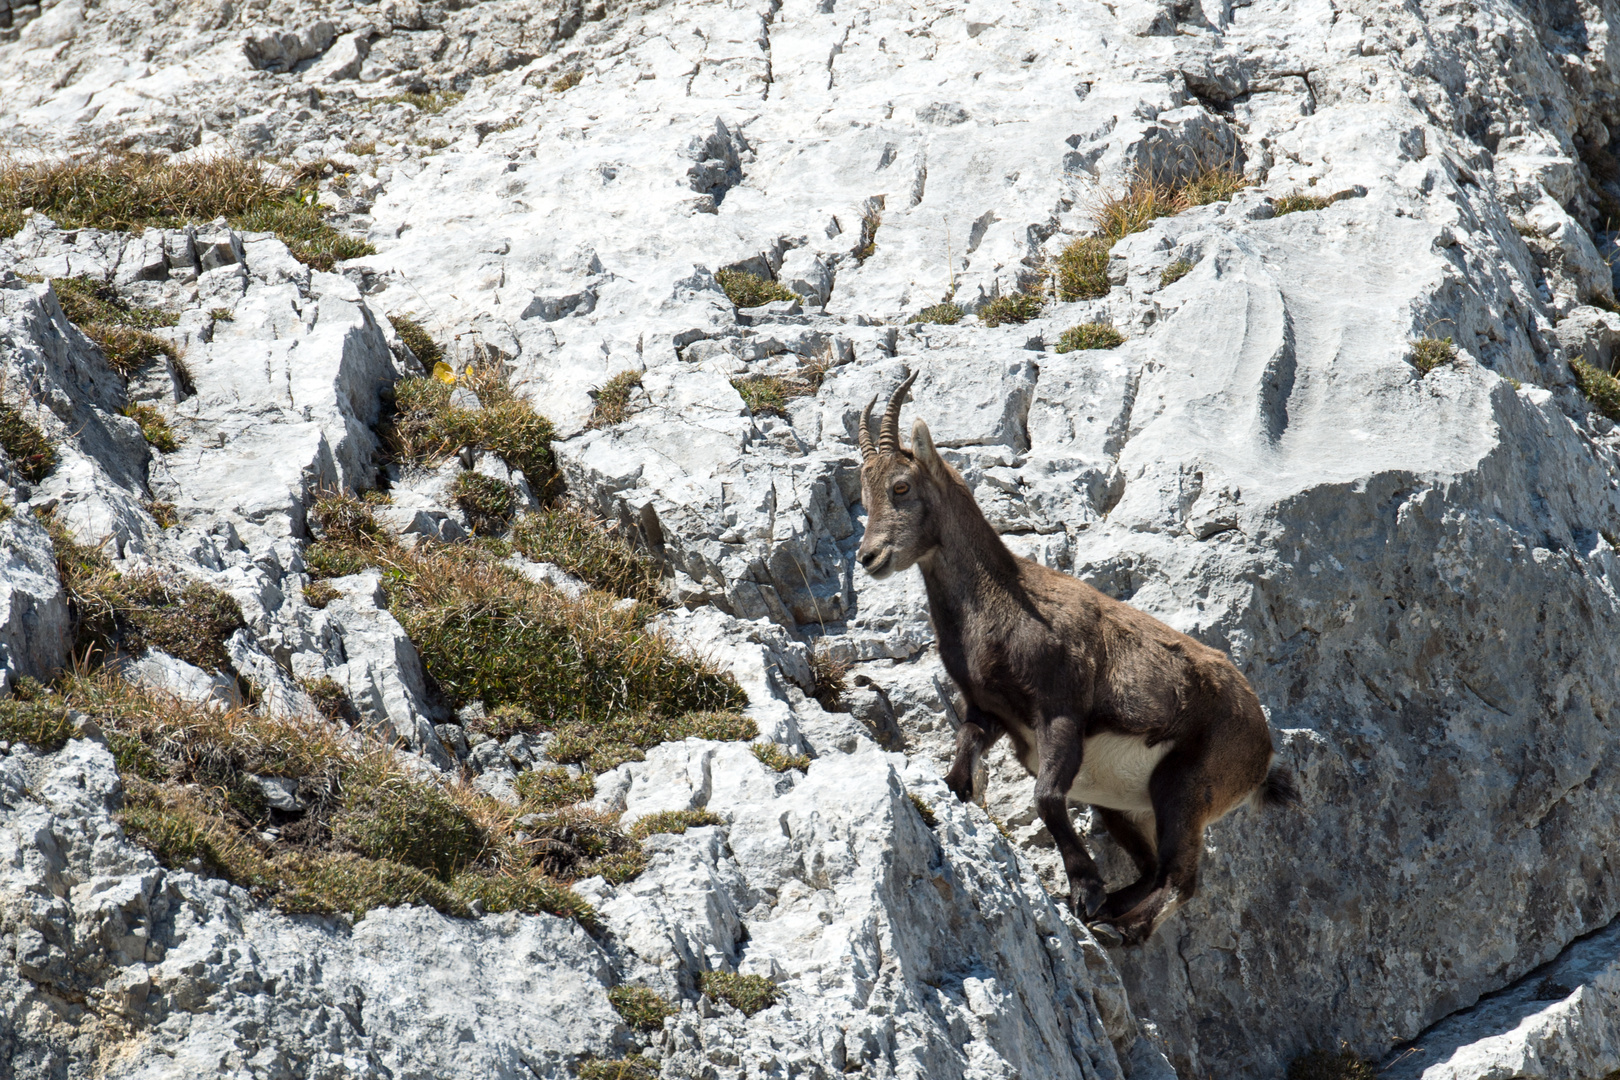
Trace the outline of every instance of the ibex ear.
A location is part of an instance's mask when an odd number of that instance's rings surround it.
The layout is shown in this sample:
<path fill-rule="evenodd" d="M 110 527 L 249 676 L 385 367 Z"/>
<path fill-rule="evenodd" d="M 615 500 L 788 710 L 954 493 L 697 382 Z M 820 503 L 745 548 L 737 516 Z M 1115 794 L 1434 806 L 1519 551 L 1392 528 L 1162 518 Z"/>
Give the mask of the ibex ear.
<path fill-rule="evenodd" d="M 932 474 L 937 474 L 943 471 L 943 462 L 934 445 L 929 429 L 924 421 L 920 418 L 914 421 L 912 432 L 912 452 L 914 457 L 924 470 Z"/>

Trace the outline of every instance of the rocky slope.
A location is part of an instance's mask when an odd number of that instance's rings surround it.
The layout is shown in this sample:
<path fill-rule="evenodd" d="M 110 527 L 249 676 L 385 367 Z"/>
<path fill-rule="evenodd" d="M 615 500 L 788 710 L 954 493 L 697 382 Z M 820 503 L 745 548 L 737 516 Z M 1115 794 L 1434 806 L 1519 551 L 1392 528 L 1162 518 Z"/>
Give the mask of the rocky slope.
<path fill-rule="evenodd" d="M 1517 1076 L 1601 1076 L 1613 1070 L 1608 935 L 1587 938 L 1552 1038 L 1491 1050 L 1522 1018 L 1499 999 L 1424 1031 L 1526 975 L 1616 916 L 1615 587 L 1620 479 L 1613 426 L 1573 385 L 1571 358 L 1608 366 L 1619 331 L 1603 224 L 1615 207 L 1613 5 L 1254 3 L 563 3 L 0 3 L 0 121 L 14 146 L 47 155 L 84 142 L 194 157 L 223 152 L 332 160 L 320 201 L 377 253 L 313 273 L 265 235 L 65 232 L 36 217 L 0 253 L 14 275 L 94 274 L 175 311 L 195 392 L 149 370 L 127 392 L 162 405 L 187 437 L 178 452 L 150 456 L 118 409 L 126 391 L 61 317 L 49 288 L 9 277 L 0 289 L 7 397 L 28 393 L 63 460 L 38 486 L 13 481 L 15 506 L 46 507 L 126 560 L 177 566 L 230 590 L 250 623 L 231 648 L 275 708 L 308 709 L 295 678 L 335 672 L 366 715 L 443 767 L 453 759 L 405 633 L 361 586 L 321 613 L 300 600 L 306 505 L 322 486 L 373 484 L 377 390 L 410 367 L 384 315 L 413 315 L 450 347 L 453 367 L 496 361 L 559 430 L 555 448 L 570 495 L 626 526 L 667 566 L 675 631 L 726 660 L 749 691 L 761 732 L 818 756 L 796 785 L 704 744 L 622 767 L 623 812 L 642 788 L 728 819 L 673 843 L 645 876 L 594 895 L 612 931 L 605 944 L 512 915 L 464 925 L 406 910 L 311 929 L 157 869 L 107 828 L 107 763 L 89 743 L 16 769 L 90 769 L 96 798 L 30 795 L 27 813 L 63 823 L 27 832 L 7 892 L 95 930 L 89 897 L 137 879 L 171 958 L 218 922 L 251 944 L 198 994 L 164 989 L 127 1030 L 52 1007 L 28 967 L 6 993 L 44 1064 L 85 1045 L 128 1072 L 170 1053 L 217 1053 L 243 1073 L 284 1067 L 253 1055 L 283 1039 L 387 1070 L 562 1070 L 571 1057 L 630 1045 L 602 998 L 613 978 L 662 978 L 687 1004 L 656 1044 L 667 1076 L 870 1070 L 875 1075 L 1104 1075 L 1153 1066 L 1143 1016 L 1182 1075 L 1270 1076 L 1312 1045 L 1378 1058 L 1423 1035 L 1394 1068 L 1483 1077 L 1512 1053 Z M 1022 846 L 1016 865 L 978 811 L 947 806 L 931 770 L 948 754 L 954 711 L 914 575 L 875 584 L 852 570 L 861 519 L 853 427 L 860 405 L 920 369 L 912 400 L 1008 542 L 1229 651 L 1257 688 L 1307 799 L 1301 817 L 1237 815 L 1210 831 L 1202 892 L 1144 948 L 1107 961 L 1030 883 L 1056 872 L 1017 766 L 992 760 L 986 798 Z M 908 324 L 921 308 L 951 299 L 971 313 L 1044 280 L 1053 260 L 1140 171 L 1181 179 L 1225 164 L 1251 183 L 1232 197 L 1158 220 L 1112 247 L 1106 296 L 1048 306 L 1023 325 Z M 66 612 L 40 530 L 21 512 L 6 521 L 7 673 L 41 673 L 63 661 Z M 756 966 L 788 991 L 779 1014 L 709 1016 L 679 974 L 694 964 Z M 806 698 L 805 641 L 857 662 L 848 714 Z M 749 411 L 733 380 L 799 373 L 809 363 L 826 377 L 775 417 Z M 491 1009 L 447 1001 L 425 1029 L 409 985 L 475 967 Z M 255 978 L 326 1006 L 331 1024 L 295 1034 L 264 1019 Z M 546 938 L 538 983 L 468 959 L 504 936 Z M 804 300 L 738 310 L 716 280 L 728 268 L 773 277 Z M 625 371 L 641 374 L 623 422 L 588 430 L 594 392 Z M 1119 349 L 1056 353 L 1064 328 L 1101 319 L 1126 334 Z M 578 1000 L 567 1032 L 529 1031 L 523 1000 Z M 375 1024 L 335 1018 L 351 988 L 398 999 Z M 104 946 L 72 978 L 119 986 L 133 960 Z M 456 513 L 428 484 L 399 525 L 433 530 Z M 1457 359 L 1421 373 L 1410 360 L 1420 338 L 1451 338 Z M 910 816 L 902 790 L 919 791 L 943 820 L 936 842 Z M 173 502 L 181 525 L 161 530 L 140 505 Z M 96 834 L 94 851 L 50 838 Z"/>

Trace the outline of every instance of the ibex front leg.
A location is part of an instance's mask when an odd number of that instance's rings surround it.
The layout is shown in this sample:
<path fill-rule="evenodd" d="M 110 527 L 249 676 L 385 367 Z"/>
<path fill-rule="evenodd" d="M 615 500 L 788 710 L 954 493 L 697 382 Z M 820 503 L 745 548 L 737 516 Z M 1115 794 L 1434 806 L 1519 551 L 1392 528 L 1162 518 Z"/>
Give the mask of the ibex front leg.
<path fill-rule="evenodd" d="M 957 733 L 955 759 L 945 778 L 948 787 L 962 802 L 971 802 L 973 793 L 973 778 L 981 756 L 1004 733 L 1004 726 L 995 718 L 969 702 L 963 723 Z"/>
<path fill-rule="evenodd" d="M 1039 767 L 1035 791 L 1036 806 L 1063 859 L 1070 887 L 1070 903 L 1077 915 L 1089 919 L 1101 909 L 1106 900 L 1106 888 L 1094 861 L 1085 848 L 1069 817 L 1068 795 L 1078 775 L 1082 762 L 1083 735 L 1080 724 L 1070 717 L 1059 716 L 1054 718 L 1039 731 Z"/>

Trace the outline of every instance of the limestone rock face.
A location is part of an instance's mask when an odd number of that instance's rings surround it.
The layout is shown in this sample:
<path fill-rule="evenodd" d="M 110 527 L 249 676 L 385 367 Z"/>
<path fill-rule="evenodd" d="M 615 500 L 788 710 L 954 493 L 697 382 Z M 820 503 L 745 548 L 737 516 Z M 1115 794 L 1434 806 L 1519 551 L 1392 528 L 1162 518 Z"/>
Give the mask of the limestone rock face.
<path fill-rule="evenodd" d="M 669 1077 L 1163 1075 L 1277 1076 L 1304 1050 L 1341 1044 L 1372 1060 L 1415 1038 L 1393 1075 L 1605 1077 L 1614 1066 L 1609 936 L 1619 908 L 1620 800 L 1612 703 L 1620 696 L 1620 438 L 1573 384 L 1569 361 L 1614 365 L 1615 62 L 1616 5 L 1445 5 L 976 2 L 953 8 L 895 0 L 619 4 L 303 0 L 239 6 L 0 2 L 0 124 L 33 153 L 102 142 L 137 151 L 271 154 L 323 166 L 319 203 L 378 250 L 325 274 L 300 265 L 275 238 L 211 224 L 126 235 L 32 219 L 0 248 L 2 391 L 60 445 L 61 463 L 37 486 L 9 474 L 0 642 L 7 681 L 62 663 L 68 615 L 33 509 L 49 509 L 130 566 L 162 565 L 227 589 L 248 618 L 232 654 L 279 709 L 310 711 L 298 679 L 337 677 L 373 725 L 501 794 L 543 747 L 465 743 L 368 578 L 319 612 L 302 598 L 306 510 L 322 488 L 373 484 L 384 386 L 412 365 L 385 316 L 412 315 L 448 348 L 451 367 L 497 364 L 554 425 L 568 495 L 618 523 L 667 569 L 665 627 L 734 671 L 763 737 L 816 756 L 807 775 L 768 773 L 737 748 L 680 743 L 601 777 L 596 804 L 625 816 L 707 807 L 726 823 L 655 841 L 655 869 L 623 887 L 588 886 L 612 932 L 595 940 L 544 920 L 376 912 L 354 927 L 289 922 L 182 874 L 157 871 L 106 825 L 107 888 L 163 923 L 168 956 L 220 935 L 251 946 L 142 1020 L 155 1043 L 196 1062 L 258 1022 L 271 981 L 323 1019 L 321 1052 L 350 1069 L 564 1076 L 582 1056 L 640 1047 L 604 1002 L 608 984 L 640 978 L 685 1004 L 647 1047 Z M 1021 768 L 998 751 L 982 777 L 986 804 L 1018 842 L 1017 859 L 978 810 L 950 805 L 932 776 L 949 757 L 957 713 L 916 574 L 869 581 L 852 560 L 864 526 L 855 435 L 862 409 L 917 371 L 911 404 L 1007 543 L 1228 652 L 1257 689 L 1306 801 L 1296 816 L 1241 811 L 1209 831 L 1200 893 L 1143 948 L 1106 957 L 1032 883 L 1062 880 Z M 178 312 L 186 373 L 162 363 L 119 380 L 35 279 L 84 273 Z M 1224 168 L 1245 186 L 1154 220 L 1115 243 L 1083 300 L 1059 298 L 1053 262 L 1135 178 L 1185 184 Z M 42 1024 L 41 1063 L 111 1039 L 93 1020 L 45 1020 L 40 985 L 125 986 L 49 952 L 52 917 L 6 916 L 19 958 L 12 1025 Z M 401 482 L 387 522 L 407 537 L 457 540 L 464 530 L 445 493 L 459 465 Z M 697 996 L 693 972 L 730 965 L 774 980 L 784 1003 L 747 1021 Z M 7 892 L 46 912 L 78 911 L 74 884 L 30 854 Z M 416 1004 L 435 965 L 470 974 L 492 1008 Z M 156 402 L 186 439 L 174 454 L 149 454 L 123 407 Z M 853 665 L 844 713 L 815 701 L 810 644 Z M 725 295 L 726 270 L 770 278 L 800 298 L 739 307 Z M 1057 352 L 1064 329 L 1111 322 L 1127 339 L 1116 349 Z M 987 325 L 992 301 L 1041 288 L 1047 301 L 1031 321 Z M 110 779 L 96 807 L 32 796 L 33 813 L 106 823 Z M 629 374 L 625 419 L 601 422 L 598 391 Z M 96 749 L 76 744 L 55 763 L 13 754 L 30 769 L 89 768 Z M 1423 339 L 1449 340 L 1455 358 L 1423 372 L 1412 362 Z M 531 1003 L 572 1001 L 560 1028 L 533 1028 Z M 526 974 L 490 957 L 511 940 L 541 957 Z M 1129 869 L 1101 833 L 1090 840 L 1117 885 Z M 963 314 L 954 325 L 909 320 L 948 301 Z M 232 1069 L 275 1073 L 231 1040 Z M 918 794 L 941 820 L 925 831 L 905 795 Z M 173 503 L 179 525 L 159 529 L 151 502 Z"/>

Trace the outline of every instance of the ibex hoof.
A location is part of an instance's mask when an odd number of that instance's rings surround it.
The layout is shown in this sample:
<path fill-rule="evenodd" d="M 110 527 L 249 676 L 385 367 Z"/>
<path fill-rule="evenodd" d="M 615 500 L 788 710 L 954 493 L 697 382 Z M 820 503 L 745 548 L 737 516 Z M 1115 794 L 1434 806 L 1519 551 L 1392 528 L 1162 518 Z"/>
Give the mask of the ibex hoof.
<path fill-rule="evenodd" d="M 1105 948 L 1115 948 L 1124 944 L 1124 938 L 1118 929 L 1106 922 L 1088 923 L 1088 928 L 1097 942 Z"/>
<path fill-rule="evenodd" d="M 1100 882 L 1080 884 L 1071 886 L 1071 905 L 1074 912 L 1084 920 L 1091 920 L 1102 910 L 1107 900 L 1106 890 Z"/>

